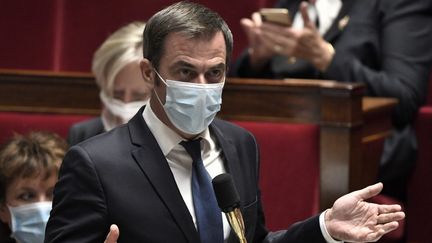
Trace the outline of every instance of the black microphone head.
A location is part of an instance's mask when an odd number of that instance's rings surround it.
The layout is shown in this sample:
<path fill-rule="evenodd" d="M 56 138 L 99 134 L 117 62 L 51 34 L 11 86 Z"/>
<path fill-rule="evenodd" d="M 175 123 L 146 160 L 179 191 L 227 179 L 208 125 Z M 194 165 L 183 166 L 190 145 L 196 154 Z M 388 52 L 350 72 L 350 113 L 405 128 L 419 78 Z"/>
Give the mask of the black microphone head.
<path fill-rule="evenodd" d="M 240 203 L 240 198 L 237 190 L 233 182 L 231 175 L 227 173 L 223 173 L 215 177 L 212 181 L 213 186 L 218 204 L 222 211 L 226 213 L 231 211 L 235 208 L 239 207 Z"/>

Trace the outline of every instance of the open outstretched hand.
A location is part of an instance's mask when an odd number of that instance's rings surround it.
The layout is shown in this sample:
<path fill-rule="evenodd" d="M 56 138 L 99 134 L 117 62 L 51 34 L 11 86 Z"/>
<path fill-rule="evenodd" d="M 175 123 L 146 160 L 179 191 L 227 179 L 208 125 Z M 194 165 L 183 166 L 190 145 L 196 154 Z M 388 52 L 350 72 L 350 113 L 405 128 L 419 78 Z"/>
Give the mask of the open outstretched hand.
<path fill-rule="evenodd" d="M 373 242 L 378 240 L 385 234 L 396 229 L 399 225 L 397 221 L 402 219 L 406 216 L 401 210 L 401 206 L 396 204 L 394 205 L 381 205 L 364 201 L 376 195 L 383 189 L 383 183 L 378 183 L 360 190 L 352 192 L 337 199 L 333 205 L 334 206 L 325 213 L 325 221 L 326 227 L 330 235 L 335 239 L 352 242 Z"/>

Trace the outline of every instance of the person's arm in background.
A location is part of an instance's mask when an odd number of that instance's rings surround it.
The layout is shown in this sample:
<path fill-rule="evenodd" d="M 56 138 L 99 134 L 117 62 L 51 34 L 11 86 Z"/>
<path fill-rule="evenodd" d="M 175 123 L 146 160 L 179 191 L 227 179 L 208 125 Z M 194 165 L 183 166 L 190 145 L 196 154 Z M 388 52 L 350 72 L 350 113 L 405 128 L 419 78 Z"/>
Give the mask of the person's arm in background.
<path fill-rule="evenodd" d="M 417 113 L 418 108 L 425 100 L 429 74 L 431 70 L 432 50 L 431 46 L 432 40 L 432 2 L 428 0 L 413 1 L 409 0 L 386 0 L 378 4 L 381 22 L 374 25 L 380 29 L 377 37 L 380 43 L 380 70 L 374 70 L 354 56 L 343 53 L 338 53 L 337 48 L 331 64 L 323 74 L 323 78 L 344 81 L 359 81 L 367 84 L 367 95 L 374 96 L 398 98 L 399 102 L 396 112 L 397 125 L 403 125 L 412 121 Z"/>
<path fill-rule="evenodd" d="M 302 27 L 296 26 L 283 26 L 262 22 L 259 13 L 254 13 L 250 19 L 245 18 L 241 20 L 241 24 L 247 36 L 249 44 L 247 51 L 242 54 L 235 64 L 233 76 L 264 78 L 274 78 L 273 70 L 271 66 L 273 57 L 278 56 L 285 56 L 286 62 L 295 62 L 296 58 L 300 58 L 309 62 L 317 69 L 324 72 L 330 64 L 334 54 L 334 50 L 331 44 L 324 40 L 314 23 L 309 17 L 308 12 L 309 3 L 302 1 L 299 7 L 299 10 L 303 23 Z M 276 7 L 285 7 L 284 1 L 280 1 Z"/>
<path fill-rule="evenodd" d="M 367 86 L 367 96 L 393 97 L 399 100 L 395 114 L 396 125 L 402 126 L 411 122 L 414 118 L 420 105 L 425 101 L 429 74 L 431 70 L 432 56 L 432 49 L 430 45 L 432 41 L 432 2 L 427 0 L 412 1 L 408 0 L 385 0 L 376 2 L 372 0 L 359 2 L 353 8 L 350 14 L 351 19 L 349 23 L 351 30 L 346 29 L 340 38 L 335 43 L 335 52 L 317 32 L 313 24 L 305 13 L 304 6 L 300 7 L 304 23 L 304 29 L 296 29 L 261 23 L 255 19 L 260 16 L 242 20 L 242 24 L 248 37 L 250 46 L 248 53 L 243 53 L 234 67 L 234 76 L 264 78 L 274 78 L 275 74 L 272 68 L 272 59 L 267 56 L 283 55 L 288 58 L 292 56 L 304 59 L 311 63 L 321 75 L 315 78 L 335 80 L 343 82 L 364 82 Z M 262 51 L 256 51 L 258 46 Z"/>
<path fill-rule="evenodd" d="M 263 41 L 261 36 L 262 34 L 260 27 L 262 25 L 262 21 L 259 13 L 252 13 L 251 19 L 245 18 L 241 19 L 241 25 L 247 37 L 249 44 L 247 50 L 243 52 L 234 64 L 234 68 L 230 70 L 234 71 L 233 76 L 247 77 L 260 78 L 273 78 L 270 66 L 270 61 L 274 54 L 278 54 L 272 49 L 262 43 Z"/>

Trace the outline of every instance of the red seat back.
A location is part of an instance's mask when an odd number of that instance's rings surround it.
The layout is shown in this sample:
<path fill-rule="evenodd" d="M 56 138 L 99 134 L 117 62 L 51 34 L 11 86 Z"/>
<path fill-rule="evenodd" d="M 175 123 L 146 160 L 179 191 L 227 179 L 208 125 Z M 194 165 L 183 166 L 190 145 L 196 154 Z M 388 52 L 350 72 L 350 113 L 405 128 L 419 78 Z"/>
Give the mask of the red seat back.
<path fill-rule="evenodd" d="M 428 105 L 421 108 L 418 115 L 416 123 L 416 131 L 418 142 L 418 152 L 416 166 L 411 179 L 408 185 L 407 206 L 407 237 L 410 242 L 414 242 L 423 243 L 430 242 L 430 231 L 432 228 L 432 221 L 429 219 L 432 218 L 432 211 L 431 207 L 432 203 L 432 106 Z"/>
<path fill-rule="evenodd" d="M 9 138 L 15 133 L 26 133 L 30 131 L 49 131 L 54 132 L 65 138 L 67 136 L 70 126 L 75 123 L 93 117 L 88 115 L 57 114 L 43 113 L 31 113 L 9 112 L 0 112 L 0 144 L 4 142 Z"/>
<path fill-rule="evenodd" d="M 414 242 L 423 243 L 430 242 L 429 232 L 432 228 L 432 222 L 427 219 L 432 218 L 432 210 L 430 207 L 432 204 L 432 149 L 432 72 L 430 74 L 428 92 L 425 105 L 421 107 L 418 113 L 415 126 L 418 144 L 418 150 L 417 159 L 414 171 L 408 185 L 406 209 L 407 217 L 407 236 L 408 242 Z"/>
<path fill-rule="evenodd" d="M 266 225 L 271 230 L 285 229 L 293 223 L 299 221 L 316 214 L 319 210 L 319 127 L 315 125 L 294 124 L 270 122 L 243 122 L 236 121 L 235 123 L 248 130 L 255 136 L 260 149 L 260 159 L 261 163 L 260 174 L 260 183 L 263 205 L 266 218 Z"/>

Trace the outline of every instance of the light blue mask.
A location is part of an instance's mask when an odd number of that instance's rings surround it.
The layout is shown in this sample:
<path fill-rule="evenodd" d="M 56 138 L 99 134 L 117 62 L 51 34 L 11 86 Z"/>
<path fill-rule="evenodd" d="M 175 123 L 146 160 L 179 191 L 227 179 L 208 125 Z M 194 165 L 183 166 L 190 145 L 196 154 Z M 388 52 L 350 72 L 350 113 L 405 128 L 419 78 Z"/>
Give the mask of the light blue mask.
<path fill-rule="evenodd" d="M 50 213 L 52 206 L 52 202 L 41 202 L 28 204 L 16 207 L 9 207 L 11 214 L 12 237 L 20 243 L 43 243 L 44 241 L 45 229 Z"/>
<path fill-rule="evenodd" d="M 187 134 L 199 134 L 205 130 L 213 120 L 217 113 L 220 109 L 222 101 L 222 91 L 224 84 L 224 79 L 222 82 L 209 84 L 201 84 L 170 80 L 164 80 L 156 70 L 155 72 L 166 85 L 166 95 L 165 104 L 162 103 L 158 95 L 155 90 L 157 99 L 159 100 L 172 124 L 181 131 Z"/>

